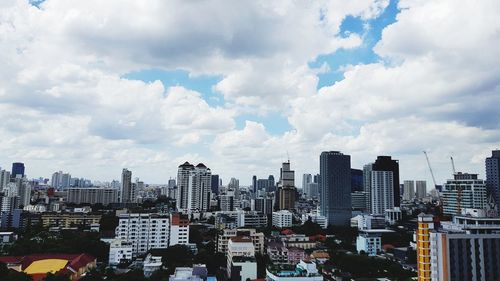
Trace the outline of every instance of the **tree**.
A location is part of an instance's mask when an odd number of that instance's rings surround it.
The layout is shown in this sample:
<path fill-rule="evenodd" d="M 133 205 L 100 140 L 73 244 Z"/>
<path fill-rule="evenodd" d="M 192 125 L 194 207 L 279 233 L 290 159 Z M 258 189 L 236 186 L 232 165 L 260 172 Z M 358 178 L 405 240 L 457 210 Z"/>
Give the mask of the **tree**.
<path fill-rule="evenodd" d="M 45 278 L 44 281 L 70 281 L 70 279 L 67 275 L 59 274 L 55 274 L 48 272 L 50 273 L 47 273 Z"/>

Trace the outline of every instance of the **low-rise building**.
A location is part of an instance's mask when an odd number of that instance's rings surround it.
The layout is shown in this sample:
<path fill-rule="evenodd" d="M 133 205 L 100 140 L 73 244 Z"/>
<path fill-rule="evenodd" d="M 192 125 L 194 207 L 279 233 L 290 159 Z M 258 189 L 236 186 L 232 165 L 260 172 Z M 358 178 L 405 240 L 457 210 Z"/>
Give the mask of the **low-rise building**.
<path fill-rule="evenodd" d="M 315 262 L 305 261 L 301 260 L 294 268 L 274 267 L 268 267 L 266 270 L 266 280 L 269 281 L 323 281 L 323 276 L 318 272 Z"/>
<path fill-rule="evenodd" d="M 245 280 L 249 279 L 251 280 L 257 278 L 257 263 L 255 257 L 255 250 L 253 242 L 251 238 L 242 236 L 239 236 L 230 238 L 228 243 L 227 258 L 227 268 L 228 276 L 230 280 Z"/>
<path fill-rule="evenodd" d="M 132 241 L 128 241 L 119 239 L 115 239 L 110 242 L 109 258 L 108 263 L 112 266 L 120 264 L 121 262 L 132 261 L 133 245 Z"/>
<path fill-rule="evenodd" d="M 381 236 L 379 233 L 361 232 L 358 236 L 356 242 L 356 248 L 358 252 L 364 252 L 369 256 L 376 256 L 381 250 Z"/>
<path fill-rule="evenodd" d="M 44 227 L 59 227 L 63 228 L 78 227 L 89 227 L 93 224 L 99 224 L 101 218 L 100 214 L 85 213 L 79 212 L 48 212 L 41 214 L 41 219 Z"/>
<path fill-rule="evenodd" d="M 150 254 L 148 254 L 144 260 L 143 265 L 143 270 L 144 276 L 148 278 L 156 271 L 160 270 L 162 267 L 162 257 L 160 256 L 154 256 Z"/>
<path fill-rule="evenodd" d="M 360 230 L 380 229 L 384 229 L 386 225 L 386 221 L 384 216 L 380 215 L 373 215 L 361 214 L 351 218 L 351 227 L 359 228 L 357 229 Z"/>
<path fill-rule="evenodd" d="M 207 280 L 208 271 L 205 265 L 203 264 L 195 264 L 192 268 L 190 267 L 177 267 L 175 270 L 174 274 L 169 276 L 169 281 L 202 281 Z"/>
<path fill-rule="evenodd" d="M 279 211 L 273 212 L 272 217 L 272 222 L 273 226 L 280 228 L 284 228 L 291 227 L 292 225 L 292 221 L 293 215 L 290 211 L 286 210 L 281 210 Z"/>
<path fill-rule="evenodd" d="M 250 237 L 254 245 L 255 251 L 256 252 L 264 255 L 264 235 L 262 232 L 258 232 L 254 229 L 225 229 L 219 233 L 217 241 L 217 251 L 226 254 L 227 252 L 228 243 L 229 239 L 237 236 L 241 236 Z"/>

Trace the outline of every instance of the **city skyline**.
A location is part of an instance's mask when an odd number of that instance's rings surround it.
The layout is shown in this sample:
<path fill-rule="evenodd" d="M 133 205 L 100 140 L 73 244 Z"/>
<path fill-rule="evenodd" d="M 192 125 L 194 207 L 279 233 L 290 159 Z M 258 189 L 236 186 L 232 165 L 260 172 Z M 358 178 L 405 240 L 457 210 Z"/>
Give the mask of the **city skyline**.
<path fill-rule="evenodd" d="M 325 1 L 272 3 L 249 1 L 208 1 L 195 6 L 182 2 L 107 2 L 104 6 L 90 0 L 69 4 L 65 0 L 3 1 L 0 5 L 1 45 L 0 98 L 1 168 L 10 167 L 12 162 L 25 162 L 28 176 L 49 177 L 55 171 L 63 170 L 82 177 L 105 181 L 120 178 L 121 168 L 128 168 L 146 182 L 163 183 L 176 174 L 177 166 L 185 161 L 207 164 L 226 181 L 234 176 L 249 186 L 252 176 L 278 175 L 279 166 L 290 157 L 297 175 L 319 172 L 318 156 L 322 151 L 339 150 L 352 156 L 352 167 L 360 169 L 378 155 L 389 155 L 401 162 L 399 178 L 432 181 L 423 152 L 427 150 L 439 185 L 451 177 L 450 155 L 454 158 L 459 171 L 477 173 L 485 179 L 484 160 L 492 150 L 500 148 L 500 115 L 496 107 L 500 102 L 500 77 L 496 11 L 500 8 L 495 1 L 467 2 L 457 5 L 455 1 L 403 1 L 371 0 L 341 3 Z M 114 13 L 118 5 L 124 14 Z"/>

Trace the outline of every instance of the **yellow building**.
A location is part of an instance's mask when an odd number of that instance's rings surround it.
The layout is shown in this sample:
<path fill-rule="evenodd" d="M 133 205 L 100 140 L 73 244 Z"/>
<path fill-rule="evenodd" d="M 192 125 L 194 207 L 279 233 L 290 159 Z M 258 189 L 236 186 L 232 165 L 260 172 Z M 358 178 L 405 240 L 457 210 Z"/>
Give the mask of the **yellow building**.
<path fill-rule="evenodd" d="M 432 215 L 420 214 L 418 217 L 418 226 L 416 238 L 417 242 L 417 255 L 418 277 L 418 281 L 431 281 L 431 270 L 430 235 L 430 231 L 434 229 L 434 223 Z"/>
<path fill-rule="evenodd" d="M 43 213 L 42 216 L 43 227 L 60 227 L 67 228 L 81 226 L 89 226 L 92 224 L 98 224 L 102 216 L 98 214 L 82 213 Z"/>

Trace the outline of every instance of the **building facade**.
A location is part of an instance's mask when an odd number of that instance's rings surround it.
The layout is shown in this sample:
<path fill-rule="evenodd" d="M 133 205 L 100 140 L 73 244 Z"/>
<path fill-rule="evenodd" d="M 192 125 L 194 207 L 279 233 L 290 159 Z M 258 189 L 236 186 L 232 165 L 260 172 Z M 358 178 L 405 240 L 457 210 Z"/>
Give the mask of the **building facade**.
<path fill-rule="evenodd" d="M 442 196 L 443 206 L 443 213 L 449 215 L 460 215 L 464 209 L 470 208 L 471 209 L 485 209 L 487 206 L 487 200 L 486 183 L 483 179 L 478 179 L 477 174 L 460 173 L 456 173 L 453 180 L 447 180 L 443 188 Z"/>

